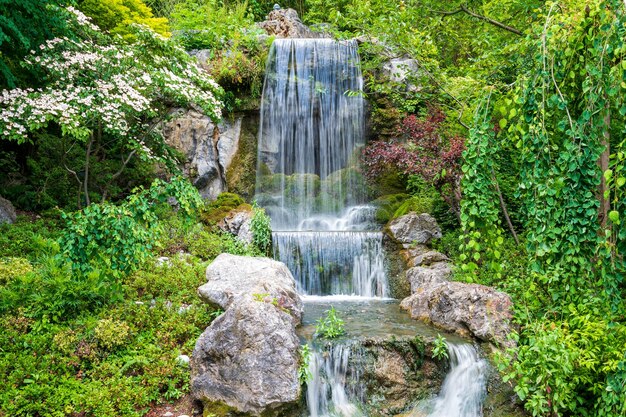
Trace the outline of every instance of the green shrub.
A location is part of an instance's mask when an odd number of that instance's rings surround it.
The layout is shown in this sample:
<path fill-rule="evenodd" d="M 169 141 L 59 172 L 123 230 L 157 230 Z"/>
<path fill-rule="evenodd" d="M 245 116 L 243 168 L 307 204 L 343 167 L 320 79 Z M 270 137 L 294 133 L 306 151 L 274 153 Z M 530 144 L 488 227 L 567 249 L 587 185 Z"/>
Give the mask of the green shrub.
<path fill-rule="evenodd" d="M 57 258 L 51 257 L 41 260 L 38 268 L 31 272 L 15 278 L 7 285 L 0 288 L 0 314 L 16 310 L 21 307 L 27 317 L 54 322 L 68 321 L 84 312 L 93 311 L 110 303 L 119 301 L 121 297 L 121 286 L 112 281 L 110 275 L 105 271 L 95 270 L 85 273 L 73 270 L 70 264 L 64 263 Z"/>
<path fill-rule="evenodd" d="M 75 269 L 85 272 L 98 268 L 110 269 L 113 273 L 124 275 L 135 270 L 150 257 L 153 246 L 162 230 L 155 211 L 157 204 L 164 201 L 169 197 L 175 197 L 183 215 L 191 216 L 194 210 L 201 205 L 202 201 L 197 191 L 186 179 L 174 178 L 169 184 L 156 179 L 150 188 L 131 195 L 123 203 L 116 205 L 110 203 L 92 204 L 80 212 L 63 215 L 67 222 L 67 226 L 61 238 L 60 243 L 63 253 L 71 262 Z"/>
<path fill-rule="evenodd" d="M 13 280 L 13 279 L 26 274 L 32 271 L 32 267 L 29 261 L 23 258 L 18 258 L 11 257 L 7 258 L 0 258 L 0 285 L 6 284 Z"/>
<path fill-rule="evenodd" d="M 240 241 L 235 237 L 227 233 L 220 232 L 214 233 L 203 231 L 195 235 L 189 236 L 186 240 L 187 247 L 190 253 L 204 260 L 212 260 L 220 254 L 225 253 L 244 256 L 259 256 L 263 253 L 253 245 L 248 245 Z"/>
<path fill-rule="evenodd" d="M 618 417 L 624 409 L 623 396 L 620 404 L 614 401 L 617 397 L 611 394 L 623 395 L 624 387 L 614 387 L 614 383 L 624 376 L 624 350 L 626 346 L 626 325 L 606 321 L 590 302 L 587 307 L 570 305 L 564 308 L 563 319 L 555 320 L 547 319 L 529 323 L 520 334 L 519 347 L 509 350 L 507 355 L 498 355 L 499 369 L 505 373 L 504 380 L 512 379 L 516 382 L 515 391 L 525 403 L 525 407 L 533 416 L 554 415 L 600 415 Z M 597 402 L 583 401 L 584 397 L 603 399 Z"/>
<path fill-rule="evenodd" d="M 129 335 L 129 327 L 125 322 L 117 320 L 107 319 L 101 319 L 98 323 L 94 331 L 96 340 L 99 346 L 105 350 L 110 351 L 125 344 Z"/>
<path fill-rule="evenodd" d="M 251 230 L 253 237 L 253 243 L 260 252 L 266 256 L 270 256 L 272 252 L 272 238 L 271 221 L 268 215 L 266 214 L 264 209 L 259 207 L 255 203 L 253 206 L 253 216 L 251 220 Z"/>
<path fill-rule="evenodd" d="M 0 223 L 0 258 L 13 257 L 18 257 L 25 258 L 31 261 L 51 250 L 53 245 L 52 241 L 57 239 L 60 232 L 56 219 L 52 218 L 39 219 L 34 222 L 23 216 L 18 216 L 17 221 L 13 224 Z"/>
<path fill-rule="evenodd" d="M 171 24 L 175 35 L 186 49 L 220 49 L 226 46 L 228 42 L 241 36 L 244 32 L 244 28 L 252 27 L 255 23 L 249 16 L 244 3 L 238 3 L 231 7 L 215 0 L 189 0 L 177 4 L 170 16 Z"/>

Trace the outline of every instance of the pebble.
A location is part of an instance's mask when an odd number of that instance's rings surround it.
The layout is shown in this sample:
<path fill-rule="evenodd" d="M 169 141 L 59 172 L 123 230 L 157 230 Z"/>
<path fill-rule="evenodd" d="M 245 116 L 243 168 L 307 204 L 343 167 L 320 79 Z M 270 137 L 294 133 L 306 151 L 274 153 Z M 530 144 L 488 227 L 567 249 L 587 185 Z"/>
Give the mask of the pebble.
<path fill-rule="evenodd" d="M 164 415 L 163 413 L 163 417 L 173 417 L 174 415 L 173 413 L 168 411 L 168 413 L 167 411 Z"/>
<path fill-rule="evenodd" d="M 185 365 L 189 364 L 190 360 L 190 359 L 188 355 L 179 355 L 176 359 L 177 362 L 181 364 L 185 364 Z"/>

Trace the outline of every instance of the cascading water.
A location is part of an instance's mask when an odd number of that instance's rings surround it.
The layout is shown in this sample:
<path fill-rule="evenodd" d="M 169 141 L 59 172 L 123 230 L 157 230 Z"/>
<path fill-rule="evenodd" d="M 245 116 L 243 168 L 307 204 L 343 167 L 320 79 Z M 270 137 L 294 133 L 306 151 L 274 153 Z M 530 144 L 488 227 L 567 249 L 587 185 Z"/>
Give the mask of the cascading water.
<path fill-rule="evenodd" d="M 488 364 L 485 360 L 479 357 L 475 347 L 469 344 L 462 344 L 458 345 L 448 343 L 450 370 L 444 381 L 440 394 L 429 404 L 429 414 L 413 413 L 418 416 L 428 415 L 428 417 L 482 417 L 482 405 L 486 392 L 486 372 Z"/>
<path fill-rule="evenodd" d="M 286 264 L 296 279 L 301 294 L 311 296 L 352 296 L 346 299 L 373 300 L 389 296 L 382 245 L 382 234 L 374 221 L 375 207 L 365 205 L 365 186 L 358 168 L 358 151 L 364 140 L 364 101 L 361 94 L 363 85 L 356 42 L 338 42 L 327 39 L 279 39 L 274 41 L 269 54 L 261 107 L 261 122 L 259 134 L 256 193 L 257 202 L 264 207 L 272 220 L 274 256 Z M 359 353 L 353 344 L 344 341 L 314 348 L 309 369 L 313 377 L 307 385 L 308 415 L 315 417 L 330 416 L 357 417 L 365 415 L 359 405 L 365 402 L 359 387 L 359 370 L 353 364 Z M 433 417 L 479 417 L 484 385 L 483 364 L 470 348 L 450 344 L 451 370 L 440 396 L 431 406 Z"/>
<path fill-rule="evenodd" d="M 350 345 L 344 344 L 331 345 L 327 352 L 315 351 L 310 361 L 309 370 L 312 376 L 311 380 L 307 383 L 307 403 L 310 417 L 321 417 L 332 416 L 353 417 L 362 416 L 358 408 L 351 399 L 357 396 L 355 393 L 359 387 L 348 387 L 349 359 L 354 353 Z M 358 377 L 352 379 L 358 381 Z"/>
<path fill-rule="evenodd" d="M 266 209 L 272 221 L 274 248 L 274 256 L 286 264 L 298 282 L 299 290 L 306 295 L 326 295 L 337 294 L 386 297 L 388 292 L 383 262 L 382 236 L 373 223 L 374 208 L 363 204 L 365 189 L 358 167 L 358 149 L 364 142 L 364 101 L 361 95 L 363 85 L 356 42 L 339 42 L 328 39 L 278 39 L 271 46 L 262 98 L 256 193 L 257 202 Z"/>

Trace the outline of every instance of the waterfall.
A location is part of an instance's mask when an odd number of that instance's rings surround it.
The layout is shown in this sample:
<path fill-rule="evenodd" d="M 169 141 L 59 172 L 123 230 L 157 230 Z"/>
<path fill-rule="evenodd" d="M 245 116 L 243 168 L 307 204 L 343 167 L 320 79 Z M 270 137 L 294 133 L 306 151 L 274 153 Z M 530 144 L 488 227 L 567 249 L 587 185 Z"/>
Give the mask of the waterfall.
<path fill-rule="evenodd" d="M 482 405 L 486 392 L 486 378 L 487 362 L 478 356 L 476 348 L 469 344 L 456 345 L 448 343 L 450 370 L 444 381 L 440 394 L 432 402 L 429 417 L 482 417 Z"/>
<path fill-rule="evenodd" d="M 335 214 L 363 199 L 363 187 L 356 186 L 361 176 L 352 164 L 357 147 L 363 144 L 364 118 L 364 101 L 360 94 L 363 85 L 356 42 L 339 42 L 329 39 L 277 39 L 273 43 L 269 53 L 261 104 L 256 199 L 266 208 L 272 220 L 274 230 L 294 230 L 303 219 L 319 213 Z"/>
<path fill-rule="evenodd" d="M 385 278 L 384 257 L 382 246 L 382 232 L 357 232 L 316 231 L 312 232 L 273 232 L 274 255 L 286 264 L 296 279 L 299 292 L 306 295 L 358 295 L 368 297 L 380 296 L 385 298 L 388 294 L 387 282 Z"/>
<path fill-rule="evenodd" d="M 349 368 L 349 360 L 352 355 L 356 354 L 350 345 L 342 344 L 330 345 L 328 352 L 316 350 L 310 360 L 309 368 L 312 378 L 307 384 L 306 400 L 310 417 L 328 417 L 332 416 L 343 417 L 362 417 L 362 413 L 351 398 L 358 397 L 355 393 L 360 387 L 349 388 L 348 379 L 352 377 L 352 381 L 358 381 L 358 377 L 349 374 L 355 370 Z"/>
<path fill-rule="evenodd" d="M 256 199 L 272 219 L 274 257 L 287 265 L 296 279 L 301 293 L 308 295 L 355 295 L 369 297 L 386 297 L 388 293 L 381 236 L 374 221 L 375 208 L 364 204 L 365 187 L 358 165 L 358 151 L 364 140 L 364 100 L 361 93 L 363 85 L 356 42 L 340 42 L 329 39 L 276 39 L 270 49 L 262 98 L 257 170 Z"/>

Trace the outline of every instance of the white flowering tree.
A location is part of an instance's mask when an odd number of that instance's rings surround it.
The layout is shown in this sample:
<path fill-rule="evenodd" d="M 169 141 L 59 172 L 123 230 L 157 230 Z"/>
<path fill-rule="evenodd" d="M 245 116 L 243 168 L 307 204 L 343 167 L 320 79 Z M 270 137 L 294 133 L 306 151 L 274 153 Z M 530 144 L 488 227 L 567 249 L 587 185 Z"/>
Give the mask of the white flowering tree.
<path fill-rule="evenodd" d="M 44 81 L 44 87 L 36 89 L 19 89 L 3 90 L 0 96 L 0 134 L 2 138 L 20 143 L 37 141 L 38 135 L 55 133 L 69 153 L 79 147 L 84 155 L 80 164 L 73 160 L 74 166 L 69 166 L 65 160 L 59 161 L 77 181 L 79 207 L 82 201 L 90 205 L 90 167 L 104 158 L 114 160 L 99 190 L 102 200 L 107 198 L 107 185 L 119 177 L 133 158 L 149 159 L 173 167 L 172 155 L 157 127 L 166 118 L 170 108 L 176 106 L 195 106 L 216 121 L 221 117 L 220 87 L 185 52 L 171 41 L 142 26 L 134 26 L 136 41 L 131 43 L 103 34 L 81 11 L 68 7 L 68 20 L 81 39 L 59 38 L 49 40 L 30 53 L 24 64 L 39 73 Z"/>

